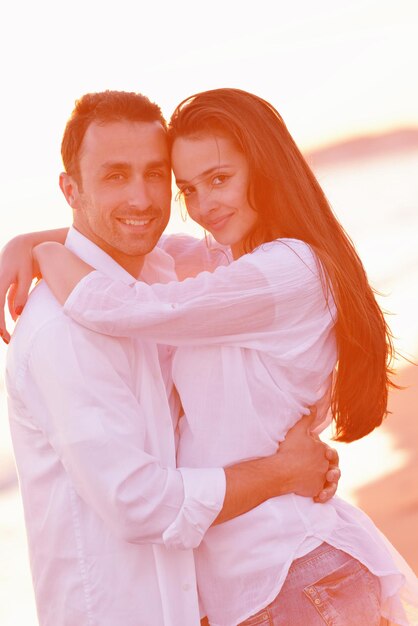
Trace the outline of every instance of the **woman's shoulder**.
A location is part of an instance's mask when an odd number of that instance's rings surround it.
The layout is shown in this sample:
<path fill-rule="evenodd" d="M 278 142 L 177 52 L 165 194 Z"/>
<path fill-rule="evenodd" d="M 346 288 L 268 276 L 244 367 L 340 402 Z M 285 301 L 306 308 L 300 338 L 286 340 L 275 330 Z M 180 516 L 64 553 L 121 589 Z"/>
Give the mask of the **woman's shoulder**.
<path fill-rule="evenodd" d="M 252 252 L 240 259 L 247 258 L 248 262 L 260 272 L 270 283 L 279 287 L 284 285 L 297 291 L 309 287 L 309 289 L 319 289 L 324 280 L 323 267 L 317 255 L 310 245 L 302 240 L 290 238 L 280 238 L 261 244 Z"/>
<path fill-rule="evenodd" d="M 279 238 L 263 243 L 253 250 L 256 252 L 263 253 L 272 251 L 272 253 L 276 252 L 280 254 L 287 250 L 291 250 L 299 252 L 303 254 L 308 253 L 312 254 L 310 245 L 304 241 L 299 239 L 291 238 Z"/>
<path fill-rule="evenodd" d="M 266 264 L 270 266 L 271 264 L 283 266 L 284 265 L 293 267 L 306 266 L 312 269 L 316 267 L 317 263 L 317 257 L 310 245 L 302 240 L 290 238 L 279 238 L 274 240 L 264 243 L 257 247 L 249 256 L 253 255 L 255 260 L 262 264 Z"/>

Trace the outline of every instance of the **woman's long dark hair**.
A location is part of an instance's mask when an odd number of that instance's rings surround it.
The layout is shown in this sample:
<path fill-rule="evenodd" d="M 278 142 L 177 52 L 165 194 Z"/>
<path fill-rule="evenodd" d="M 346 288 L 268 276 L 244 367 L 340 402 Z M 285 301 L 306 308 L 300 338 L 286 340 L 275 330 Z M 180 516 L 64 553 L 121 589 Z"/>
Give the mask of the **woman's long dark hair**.
<path fill-rule="evenodd" d="M 173 113 L 169 125 L 169 140 L 171 144 L 179 137 L 225 136 L 232 139 L 248 160 L 250 179 L 248 193 L 249 203 L 259 215 L 256 225 L 244 242 L 244 251 L 249 252 L 262 243 L 281 237 L 299 239 L 309 244 L 316 253 L 322 264 L 337 307 L 336 334 L 338 353 L 338 362 L 331 403 L 331 408 L 335 426 L 335 440 L 348 442 L 361 438 L 380 425 L 387 412 L 388 389 L 393 385 L 390 366 L 395 355 L 391 334 L 352 242 L 333 213 L 322 189 L 275 108 L 263 99 L 241 90 L 224 88 L 199 93 L 182 102 Z"/>

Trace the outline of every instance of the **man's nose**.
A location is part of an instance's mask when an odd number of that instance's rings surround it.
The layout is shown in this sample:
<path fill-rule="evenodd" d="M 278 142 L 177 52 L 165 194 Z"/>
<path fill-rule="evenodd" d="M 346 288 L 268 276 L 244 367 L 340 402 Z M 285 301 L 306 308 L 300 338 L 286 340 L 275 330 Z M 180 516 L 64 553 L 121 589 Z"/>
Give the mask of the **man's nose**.
<path fill-rule="evenodd" d="M 143 209 L 148 208 L 152 204 L 151 195 L 150 195 L 147 183 L 143 179 L 138 177 L 132 180 L 130 186 L 129 185 L 128 201 L 130 205 Z"/>

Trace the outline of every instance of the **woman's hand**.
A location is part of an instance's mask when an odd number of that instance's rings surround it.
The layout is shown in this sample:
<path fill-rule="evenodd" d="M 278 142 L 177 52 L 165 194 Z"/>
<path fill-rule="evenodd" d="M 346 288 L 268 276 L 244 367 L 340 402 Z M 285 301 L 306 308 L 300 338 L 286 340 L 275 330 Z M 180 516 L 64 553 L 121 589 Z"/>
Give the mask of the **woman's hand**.
<path fill-rule="evenodd" d="M 30 235 L 19 235 L 8 242 L 4 247 L 0 253 L 0 333 L 4 342 L 8 343 L 10 339 L 10 335 L 6 328 L 5 315 L 6 298 L 11 317 L 15 321 L 22 311 L 26 303 L 28 295 L 33 279 L 39 277 L 39 269 L 32 259 L 32 249 L 33 243 Z"/>
<path fill-rule="evenodd" d="M 76 256 L 69 250 L 59 243 L 53 242 L 47 242 L 33 247 L 33 253 L 34 261 L 38 264 L 43 278 L 47 283 L 57 300 L 63 305 L 74 288 L 80 280 L 94 269 Z"/>
<path fill-rule="evenodd" d="M 27 300 L 28 294 L 34 278 L 40 278 L 39 268 L 33 259 L 32 251 L 35 246 L 45 241 L 56 241 L 64 244 L 69 228 L 61 228 L 50 230 L 26 233 L 13 238 L 6 244 L 0 253 L 0 335 L 7 344 L 10 340 L 10 336 L 6 328 L 4 311 L 7 297 L 9 311 L 14 322 L 22 312 Z"/>

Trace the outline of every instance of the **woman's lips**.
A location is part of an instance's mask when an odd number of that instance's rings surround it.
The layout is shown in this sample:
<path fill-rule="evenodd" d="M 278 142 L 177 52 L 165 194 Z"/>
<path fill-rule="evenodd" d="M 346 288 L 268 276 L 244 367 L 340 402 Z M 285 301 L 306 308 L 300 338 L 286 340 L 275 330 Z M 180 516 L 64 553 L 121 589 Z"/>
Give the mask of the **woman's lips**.
<path fill-rule="evenodd" d="M 231 213 L 206 222 L 208 229 L 217 231 L 223 228 L 232 215 L 232 213 Z"/>

